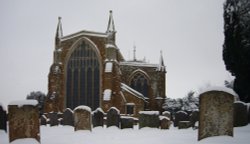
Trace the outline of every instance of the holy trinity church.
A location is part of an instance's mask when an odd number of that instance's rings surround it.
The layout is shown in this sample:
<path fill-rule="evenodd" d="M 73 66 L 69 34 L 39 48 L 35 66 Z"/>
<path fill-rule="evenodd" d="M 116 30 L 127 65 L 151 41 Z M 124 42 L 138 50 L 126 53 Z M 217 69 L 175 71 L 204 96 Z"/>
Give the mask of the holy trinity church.
<path fill-rule="evenodd" d="M 157 64 L 151 64 L 144 61 L 137 60 L 134 56 L 133 60 L 126 61 L 116 45 L 116 32 L 112 12 L 111 10 L 110 12 L 108 24 L 106 32 L 97 32 L 84 30 L 65 36 L 63 36 L 62 26 L 60 17 L 58 22 L 55 39 L 55 46 L 53 64 L 51 65 L 48 77 L 48 93 L 45 104 L 45 112 L 58 111 L 62 112 L 65 108 L 69 108 L 73 109 L 80 105 L 88 105 L 93 111 L 100 106 L 105 112 L 111 107 L 115 107 L 120 110 L 120 112 L 124 114 L 137 115 L 140 110 L 155 110 L 162 111 L 162 105 L 166 97 L 165 94 L 165 83 L 166 71 L 162 55 L 160 55 L 160 62 Z"/>

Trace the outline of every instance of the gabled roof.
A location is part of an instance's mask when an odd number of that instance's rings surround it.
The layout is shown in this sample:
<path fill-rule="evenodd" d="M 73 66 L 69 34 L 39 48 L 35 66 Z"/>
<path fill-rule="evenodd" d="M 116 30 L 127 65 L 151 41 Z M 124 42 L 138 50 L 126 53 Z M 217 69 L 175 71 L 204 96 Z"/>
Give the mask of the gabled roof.
<path fill-rule="evenodd" d="M 98 37 L 107 38 L 107 34 L 105 33 L 91 31 L 83 30 L 66 36 L 64 36 L 60 39 L 63 41 L 74 38 L 80 36 L 93 36 Z"/>

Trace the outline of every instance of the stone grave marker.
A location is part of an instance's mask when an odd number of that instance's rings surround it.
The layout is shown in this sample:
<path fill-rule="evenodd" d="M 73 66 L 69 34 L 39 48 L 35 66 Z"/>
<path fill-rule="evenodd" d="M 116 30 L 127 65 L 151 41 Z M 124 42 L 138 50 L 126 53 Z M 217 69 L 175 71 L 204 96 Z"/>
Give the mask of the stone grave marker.
<path fill-rule="evenodd" d="M 0 105 L 0 129 L 7 131 L 7 114 L 2 105 Z"/>
<path fill-rule="evenodd" d="M 248 124 L 248 109 L 247 105 L 243 102 L 239 101 L 236 101 L 234 104 L 234 127 L 245 126 Z"/>
<path fill-rule="evenodd" d="M 121 129 L 129 128 L 133 128 L 134 122 L 134 118 L 133 117 L 123 116 L 121 118 Z"/>
<path fill-rule="evenodd" d="M 74 123 L 75 131 L 80 130 L 90 130 L 91 132 L 92 128 L 91 123 L 92 123 L 91 108 L 90 108 L 87 106 L 79 106 L 74 109 Z"/>
<path fill-rule="evenodd" d="M 168 111 L 164 111 L 163 113 L 162 111 L 162 116 L 169 117 L 167 118 L 171 119 L 171 113 Z"/>
<path fill-rule="evenodd" d="M 169 118 L 165 116 L 160 116 L 160 125 L 161 129 L 169 129 L 169 128 L 171 124 L 170 118 Z"/>
<path fill-rule="evenodd" d="M 111 107 L 108 111 L 107 116 L 107 120 L 106 124 L 107 122 L 107 127 L 114 126 L 118 127 L 119 129 L 120 125 L 120 111 L 116 108 L 115 107 Z"/>
<path fill-rule="evenodd" d="M 74 126 L 74 120 L 73 111 L 69 108 L 68 108 L 64 110 L 62 118 L 63 118 L 62 123 L 64 125 Z"/>
<path fill-rule="evenodd" d="M 178 129 L 186 129 L 190 127 L 191 127 L 191 125 L 190 121 L 179 121 L 178 125 Z"/>
<path fill-rule="evenodd" d="M 190 121 L 191 127 L 195 128 L 193 127 L 195 127 L 195 123 L 199 120 L 199 112 L 200 111 L 197 110 L 193 111 L 190 115 Z"/>
<path fill-rule="evenodd" d="M 92 120 L 93 127 L 98 127 L 99 126 L 103 127 L 104 123 L 104 113 L 102 109 L 101 108 L 97 108 L 93 113 Z"/>
<path fill-rule="evenodd" d="M 9 121 L 9 141 L 10 143 L 15 140 L 19 139 L 28 138 L 33 138 L 40 142 L 40 130 L 39 115 L 39 111 L 37 106 L 38 102 L 35 100 L 25 100 L 21 101 L 14 101 L 9 104 L 8 109 L 9 115 L 8 113 Z"/>
<path fill-rule="evenodd" d="M 189 117 L 187 113 L 183 111 L 180 111 L 176 112 L 174 121 L 174 125 L 175 127 L 178 126 L 180 120 L 181 121 L 189 121 Z"/>
<path fill-rule="evenodd" d="M 155 128 L 159 128 L 160 122 L 159 115 L 159 111 L 140 111 L 139 114 L 139 128 L 148 127 Z"/>
<path fill-rule="evenodd" d="M 52 112 L 48 113 L 49 122 L 50 126 L 57 126 L 59 123 L 58 116 L 56 112 Z"/>
<path fill-rule="evenodd" d="M 214 90 L 212 89 L 207 91 L 200 94 L 199 107 L 199 122 L 198 137 L 198 141 L 207 137 L 224 135 L 233 136 L 233 109 L 234 97 L 235 93 L 232 90 L 223 88 L 215 88 Z"/>
<path fill-rule="evenodd" d="M 47 119 L 45 115 L 42 115 L 40 119 L 40 125 L 46 125 L 47 123 Z"/>

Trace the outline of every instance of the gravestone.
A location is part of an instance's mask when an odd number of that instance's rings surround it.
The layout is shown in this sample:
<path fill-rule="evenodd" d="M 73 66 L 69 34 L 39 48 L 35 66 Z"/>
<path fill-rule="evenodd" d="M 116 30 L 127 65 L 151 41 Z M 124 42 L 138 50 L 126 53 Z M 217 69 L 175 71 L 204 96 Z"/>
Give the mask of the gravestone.
<path fill-rule="evenodd" d="M 93 113 L 92 120 L 93 127 L 98 127 L 99 126 L 103 127 L 104 123 L 104 113 L 102 109 L 101 108 L 97 108 Z"/>
<path fill-rule="evenodd" d="M 63 118 L 62 123 L 64 125 L 74 126 L 74 120 L 73 111 L 69 108 L 68 108 L 64 110 L 62 118 Z"/>
<path fill-rule="evenodd" d="M 171 113 L 168 111 L 164 111 L 162 114 L 162 116 L 169 117 L 167 118 L 171 119 Z"/>
<path fill-rule="evenodd" d="M 1 130 L 5 130 L 7 133 L 7 116 L 6 112 L 3 107 L 4 106 L 0 105 L 0 128 Z"/>
<path fill-rule="evenodd" d="M 246 104 L 242 102 L 238 101 L 234 103 L 234 127 L 245 126 L 248 124 L 248 108 Z"/>
<path fill-rule="evenodd" d="M 195 128 L 193 127 L 195 127 L 195 123 L 199 120 L 199 111 L 197 110 L 195 111 L 193 111 L 190 115 L 190 121 L 191 127 Z"/>
<path fill-rule="evenodd" d="M 50 126 L 57 126 L 59 123 L 58 116 L 56 112 L 52 112 L 48 113 L 49 122 Z"/>
<path fill-rule="evenodd" d="M 216 88 L 219 90 L 212 90 L 201 93 L 199 99 L 199 125 L 198 136 L 198 140 L 200 140 L 207 137 L 224 135 L 233 136 L 233 109 L 234 95 L 236 94 L 229 89 L 225 89 Z"/>
<path fill-rule="evenodd" d="M 45 115 L 42 115 L 40 119 L 40 125 L 46 125 L 47 123 L 47 119 Z"/>
<path fill-rule="evenodd" d="M 39 111 L 37 106 L 38 102 L 35 100 L 26 100 L 22 101 L 19 101 L 11 102 L 8 107 L 9 127 L 9 141 L 10 143 L 15 140 L 19 139 L 28 138 L 33 138 L 40 142 L 40 130 L 39 115 Z"/>
<path fill-rule="evenodd" d="M 91 123 L 92 123 L 91 108 L 90 108 L 87 106 L 79 106 L 74 109 L 74 126 L 75 131 L 80 130 L 90 130 L 90 131 L 92 130 Z"/>
<path fill-rule="evenodd" d="M 107 120 L 106 124 L 107 122 L 107 127 L 114 126 L 118 127 L 119 129 L 120 125 L 120 111 L 116 108 L 115 107 L 111 107 L 108 111 L 107 116 Z"/>
<path fill-rule="evenodd" d="M 179 121 L 189 121 L 189 118 L 187 113 L 183 111 L 180 111 L 176 112 L 174 122 L 174 126 L 176 127 L 177 125 L 178 127 Z"/>
<path fill-rule="evenodd" d="M 190 127 L 191 127 L 191 125 L 190 121 L 179 121 L 178 125 L 178 129 L 186 129 Z"/>
<path fill-rule="evenodd" d="M 159 128 L 160 122 L 159 115 L 159 111 L 140 111 L 139 114 L 139 128 L 148 127 L 155 128 Z"/>
<path fill-rule="evenodd" d="M 165 116 L 160 116 L 160 125 L 161 129 L 169 129 L 169 128 L 171 124 L 170 118 L 169 118 Z"/>
<path fill-rule="evenodd" d="M 132 117 L 122 116 L 121 119 L 121 129 L 129 128 L 133 128 L 134 122 L 134 118 Z"/>

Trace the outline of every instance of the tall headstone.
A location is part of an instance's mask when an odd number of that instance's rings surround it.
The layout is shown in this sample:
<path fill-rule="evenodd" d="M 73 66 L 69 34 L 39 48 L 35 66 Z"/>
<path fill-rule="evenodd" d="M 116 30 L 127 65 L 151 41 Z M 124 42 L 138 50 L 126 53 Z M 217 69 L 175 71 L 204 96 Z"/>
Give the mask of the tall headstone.
<path fill-rule="evenodd" d="M 139 128 L 148 127 L 155 128 L 159 128 L 160 124 L 159 113 L 159 111 L 140 111 L 139 114 Z"/>
<path fill-rule="evenodd" d="M 248 108 L 246 104 L 246 103 L 239 101 L 238 101 L 234 103 L 234 127 L 245 126 L 248 124 Z"/>
<path fill-rule="evenodd" d="M 91 132 L 92 128 L 91 123 L 92 123 L 91 108 L 90 108 L 87 106 L 79 106 L 74 109 L 74 123 L 75 131 L 80 130 L 90 130 Z"/>
<path fill-rule="evenodd" d="M 108 111 L 107 116 L 107 120 L 106 124 L 107 122 L 107 127 L 114 126 L 118 127 L 119 129 L 120 125 L 120 111 L 116 108 L 115 107 L 111 107 Z"/>
<path fill-rule="evenodd" d="M 59 124 L 58 115 L 56 112 L 52 112 L 48 113 L 49 122 L 50 126 L 57 126 Z"/>
<path fill-rule="evenodd" d="M 62 124 L 65 125 L 74 126 L 74 120 L 73 111 L 69 108 L 68 108 L 64 110 L 63 114 L 62 118 L 63 116 Z"/>
<path fill-rule="evenodd" d="M 93 127 L 98 127 L 99 126 L 103 127 L 104 123 L 104 113 L 102 109 L 101 108 L 97 108 L 93 113 L 92 120 Z"/>
<path fill-rule="evenodd" d="M 123 116 L 121 118 L 121 129 L 129 128 L 133 128 L 134 122 L 134 118 L 133 117 Z"/>
<path fill-rule="evenodd" d="M 15 140 L 25 138 L 33 138 L 40 142 L 40 132 L 39 115 L 39 111 L 37 105 L 37 101 L 35 100 L 26 100 L 22 101 L 19 101 L 11 102 L 8 107 L 8 109 L 9 115 L 8 113 L 9 121 L 9 139 L 10 143 Z"/>
<path fill-rule="evenodd" d="M 181 121 L 189 121 L 189 117 L 187 113 L 184 111 L 180 111 L 176 112 L 174 121 L 174 125 L 175 127 L 178 126 L 180 120 Z"/>
<path fill-rule="evenodd" d="M 6 112 L 3 107 L 4 106 L 0 105 L 0 129 L 3 130 L 7 131 L 7 116 Z"/>
<path fill-rule="evenodd" d="M 233 92 L 229 89 L 223 89 L 217 88 L 214 90 L 209 90 L 200 94 L 199 107 L 200 110 L 199 115 L 199 125 L 198 136 L 198 140 L 200 140 L 207 137 L 224 135 L 233 136 L 233 114 L 234 92 Z"/>

